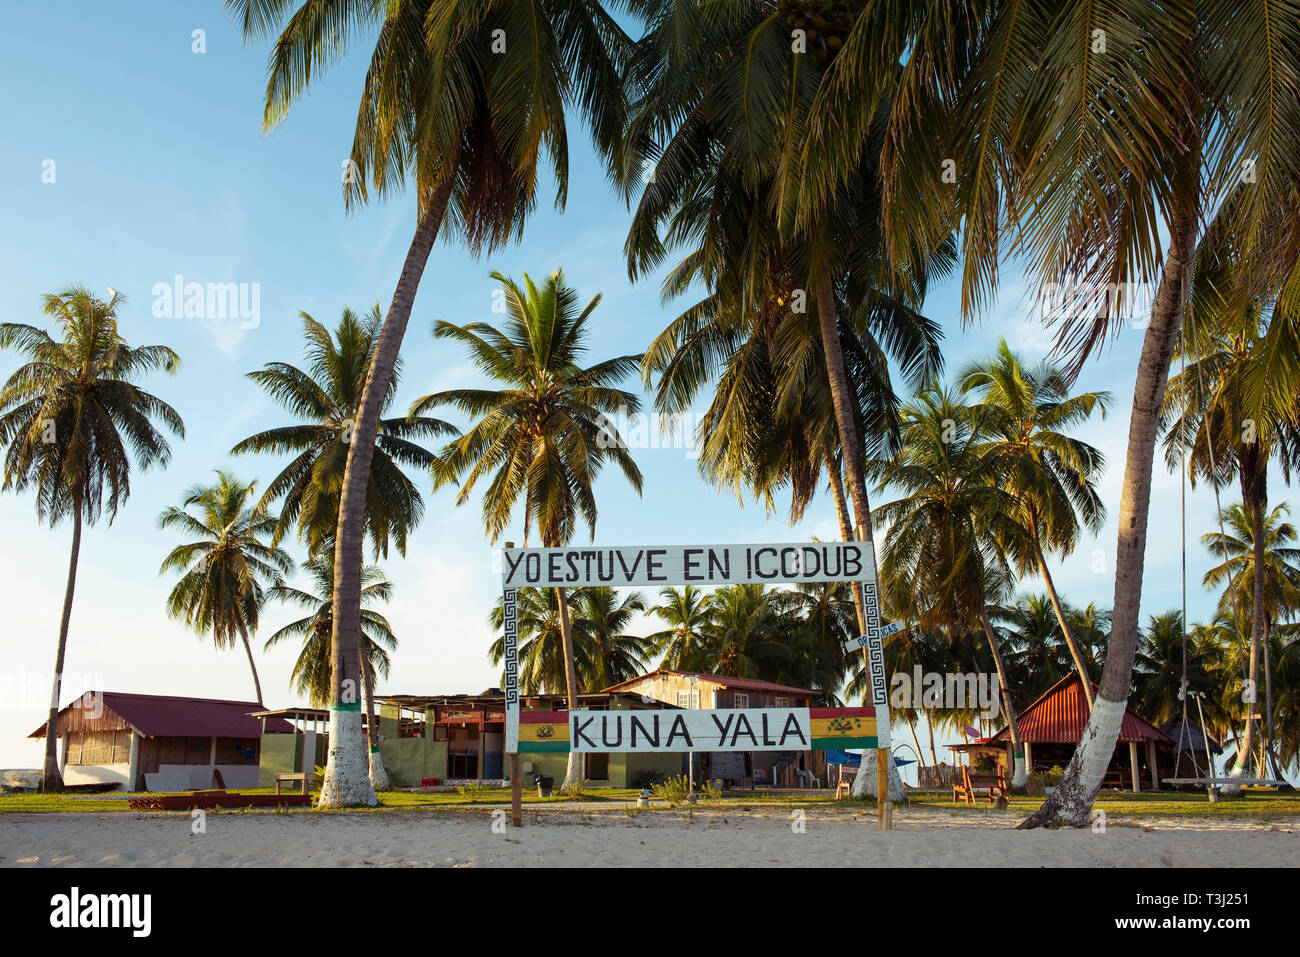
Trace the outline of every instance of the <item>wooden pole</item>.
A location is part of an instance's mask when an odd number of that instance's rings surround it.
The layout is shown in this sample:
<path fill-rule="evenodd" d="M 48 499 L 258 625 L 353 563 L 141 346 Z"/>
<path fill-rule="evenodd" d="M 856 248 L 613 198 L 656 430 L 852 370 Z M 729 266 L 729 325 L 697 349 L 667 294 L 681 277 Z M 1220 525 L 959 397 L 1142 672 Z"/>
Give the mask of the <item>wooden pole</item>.
<path fill-rule="evenodd" d="M 522 827 L 521 792 L 521 786 L 519 764 L 519 755 L 511 752 L 510 759 L 512 817 L 512 827 Z"/>
<path fill-rule="evenodd" d="M 889 795 L 888 760 L 890 751 L 886 748 L 877 748 L 877 793 L 878 815 L 878 830 L 892 830 L 892 815 L 893 807 Z M 871 671 L 871 664 L 868 649 L 865 645 L 863 650 L 864 664 L 869 677 Z M 877 726 L 877 735 L 880 736 L 880 730 Z"/>
<path fill-rule="evenodd" d="M 519 759 L 517 750 L 509 754 L 510 762 L 511 794 L 511 822 L 513 827 L 522 827 L 522 798 Z M 514 542 L 505 542 L 505 548 L 514 548 Z"/>
<path fill-rule="evenodd" d="M 887 748 L 878 747 L 876 751 L 877 759 L 877 783 L 878 829 L 882 831 L 892 829 L 892 815 L 893 807 L 889 793 L 888 761 L 890 752 Z M 868 629 L 873 625 L 872 617 L 878 631 L 882 623 L 879 618 L 879 602 L 877 601 L 874 615 L 866 611 L 865 590 L 863 590 L 865 623 Z M 866 542 L 865 530 L 862 526 L 858 526 L 852 531 L 857 542 Z M 867 647 L 864 646 L 863 651 L 867 674 L 871 675 L 871 665 Z M 887 722 L 889 721 L 887 698 L 884 707 Z M 877 730 L 878 739 L 882 734 L 878 725 Z M 890 729 L 886 726 L 884 736 L 888 735 Z M 874 556 L 873 558 L 873 578 L 874 576 Z M 879 710 L 877 714 L 879 720 Z"/>
<path fill-rule="evenodd" d="M 1140 791 L 1139 763 L 1137 742 L 1132 740 L 1129 744 L 1132 782 L 1132 791 L 1136 793 Z"/>

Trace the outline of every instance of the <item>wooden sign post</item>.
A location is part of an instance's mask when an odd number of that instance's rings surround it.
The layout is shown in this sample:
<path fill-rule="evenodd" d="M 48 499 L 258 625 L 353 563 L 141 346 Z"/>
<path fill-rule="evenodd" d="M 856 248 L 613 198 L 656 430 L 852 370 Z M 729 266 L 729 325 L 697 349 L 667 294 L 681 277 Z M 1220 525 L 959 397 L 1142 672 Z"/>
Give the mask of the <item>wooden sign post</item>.
<path fill-rule="evenodd" d="M 519 752 L 569 752 L 571 739 L 577 751 L 680 750 L 814 750 L 829 747 L 877 748 L 881 829 L 889 828 L 892 808 L 888 798 L 889 723 L 874 554 L 870 542 L 813 542 L 809 543 L 607 547 L 515 548 L 508 542 L 503 553 L 503 601 L 505 724 L 505 750 L 511 756 L 512 824 L 521 824 L 521 791 L 518 766 Z M 543 588 L 588 586 L 633 587 L 680 585 L 711 587 L 748 583 L 776 584 L 821 581 L 859 583 L 863 592 L 867 628 L 863 650 L 871 672 L 872 704 L 857 709 L 734 709 L 662 713 L 613 712 L 531 713 L 523 718 L 529 729 L 522 743 L 518 669 L 517 591 L 520 587 Z M 606 728 L 613 745 L 592 745 L 602 739 L 586 731 L 612 715 L 627 715 L 628 725 Z"/>

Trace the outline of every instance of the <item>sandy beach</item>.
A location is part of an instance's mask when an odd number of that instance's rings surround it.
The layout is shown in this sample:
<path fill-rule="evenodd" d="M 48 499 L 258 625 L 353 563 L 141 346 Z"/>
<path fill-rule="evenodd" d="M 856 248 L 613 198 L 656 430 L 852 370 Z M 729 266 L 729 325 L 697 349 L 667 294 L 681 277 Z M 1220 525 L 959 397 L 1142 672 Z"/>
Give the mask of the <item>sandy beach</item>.
<path fill-rule="evenodd" d="M 1112 823 L 1103 831 L 1014 831 L 1013 820 L 977 813 L 926 808 L 899 809 L 892 833 L 875 831 L 873 814 L 811 810 L 800 820 L 787 811 L 706 810 L 644 813 L 634 817 L 623 812 L 564 810 L 525 813 L 525 828 L 502 827 L 503 813 L 486 807 L 467 811 L 397 811 L 350 813 L 218 813 L 205 816 L 206 833 L 194 833 L 190 815 L 115 813 L 6 814 L 0 817 L 0 866 L 201 866 L 501 866 L 806 866 L 867 865 L 884 860 L 895 866 L 1300 867 L 1300 818 L 1265 821 L 1175 819 Z"/>

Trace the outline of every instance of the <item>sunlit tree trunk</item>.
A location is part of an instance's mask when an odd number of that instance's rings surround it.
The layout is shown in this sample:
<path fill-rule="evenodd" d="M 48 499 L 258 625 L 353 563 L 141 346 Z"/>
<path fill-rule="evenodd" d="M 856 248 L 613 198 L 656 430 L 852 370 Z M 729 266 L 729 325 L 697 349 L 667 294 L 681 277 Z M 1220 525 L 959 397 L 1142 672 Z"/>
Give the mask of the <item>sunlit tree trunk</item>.
<path fill-rule="evenodd" d="M 259 704 L 263 704 L 263 698 L 258 673 L 256 668 L 253 654 L 251 650 L 251 645 L 246 626 L 241 621 L 239 628 L 241 639 L 248 661 L 255 687 L 256 700 Z"/>
<path fill-rule="evenodd" d="M 567 588 L 556 588 L 560 613 L 561 635 L 564 660 L 567 701 L 570 714 L 578 707 L 578 695 L 582 692 L 578 685 L 571 622 L 568 605 Z M 581 780 L 581 754 L 571 749 L 569 750 L 565 779 L 562 786 L 566 787 Z"/>
<path fill-rule="evenodd" d="M 1010 783 L 1011 790 L 1016 793 L 1025 793 L 1027 789 L 1027 771 L 1024 748 L 1018 729 L 1016 712 L 1012 701 L 1006 672 L 998 643 L 986 611 L 981 607 L 980 620 L 991 651 L 999 681 L 1003 712 L 1007 721 L 1008 732 L 1011 739 L 1014 756 L 1012 779 Z"/>
<path fill-rule="evenodd" d="M 830 388 L 854 518 L 862 542 L 873 545 L 873 529 L 866 490 L 863 452 L 839 336 L 834 290 L 829 275 L 818 281 L 817 294 L 819 321 Z M 876 757 L 865 752 L 852 788 L 853 795 L 876 794 Z M 889 759 L 890 800 L 902 800 L 904 795 L 900 778 L 891 755 Z M 876 569 L 873 546 L 872 555 L 874 577 Z M 863 630 L 865 635 L 865 614 L 863 614 Z"/>
<path fill-rule="evenodd" d="M 1100 685 L 1083 735 L 1056 791 L 1020 827 L 1062 824 L 1081 827 L 1088 824 L 1092 805 L 1114 753 L 1130 689 L 1136 649 L 1155 444 L 1172 355 L 1178 336 L 1195 253 L 1195 232 L 1198 220 L 1199 146 L 1191 144 L 1176 173 L 1179 183 L 1169 247 L 1145 334 L 1137 373 L 1118 517 L 1115 592 L 1111 633 Z"/>
<path fill-rule="evenodd" d="M 1083 692 L 1090 709 L 1093 702 L 1092 683 L 1083 656 L 1071 629 L 1055 588 L 1046 560 L 1039 542 L 1036 515 L 1031 530 L 1035 557 L 1046 587 L 1065 641 L 1082 682 Z"/>
<path fill-rule="evenodd" d="M 45 753 L 41 789 L 45 792 L 61 791 L 64 786 L 59 764 L 57 737 L 59 705 L 68 634 L 78 566 L 82 529 L 82 506 L 81 497 L 77 495 L 73 511 L 73 533 L 66 586 L 57 646 L 45 740 Z"/>
<path fill-rule="evenodd" d="M 854 540 L 850 518 L 839 468 L 834 462 L 828 462 L 828 474 L 842 540 L 847 542 Z M 851 589 L 860 635 L 864 635 L 866 630 L 865 612 L 860 582 L 853 582 Z"/>
<path fill-rule="evenodd" d="M 367 493 L 380 416 L 425 265 L 440 228 L 453 185 L 450 179 L 438 187 L 417 227 L 369 368 L 357 422 L 352 430 L 338 518 L 331 654 L 333 681 L 330 722 L 329 752 L 318 807 L 374 806 L 377 802 L 370 780 L 366 746 L 362 735 L 359 678 L 357 667 L 360 636 L 360 597 Z"/>
<path fill-rule="evenodd" d="M 366 724 L 366 732 L 369 760 L 369 776 L 372 786 L 376 792 L 388 790 L 392 787 L 383 764 L 379 731 L 374 694 L 374 672 L 365 659 L 365 645 L 363 639 L 358 648 L 359 667 L 364 681 L 365 700 L 367 709 Z"/>
<path fill-rule="evenodd" d="M 1261 641 L 1264 630 L 1264 604 L 1266 596 L 1266 548 L 1263 517 L 1266 501 L 1257 449 L 1251 449 L 1241 457 L 1239 473 L 1243 502 L 1251 517 L 1253 542 L 1251 559 L 1253 568 L 1253 591 L 1248 673 L 1249 700 L 1243 698 L 1246 710 L 1245 725 L 1241 748 L 1242 760 L 1238 761 L 1232 772 L 1232 778 L 1250 775 L 1256 743 L 1256 715 L 1259 710 L 1259 661 Z M 1223 787 L 1224 796 L 1240 796 L 1241 786 L 1233 784 Z"/>

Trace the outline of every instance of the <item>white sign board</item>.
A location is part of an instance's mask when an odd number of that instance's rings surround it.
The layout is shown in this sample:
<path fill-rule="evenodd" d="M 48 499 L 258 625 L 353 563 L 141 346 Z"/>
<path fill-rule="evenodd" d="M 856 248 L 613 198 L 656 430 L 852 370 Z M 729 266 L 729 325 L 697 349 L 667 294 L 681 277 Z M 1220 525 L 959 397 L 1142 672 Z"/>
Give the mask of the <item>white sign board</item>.
<path fill-rule="evenodd" d="M 503 583 L 504 588 L 603 585 L 618 587 L 695 584 L 709 586 L 755 583 L 873 580 L 873 555 L 870 543 L 819 542 L 802 544 L 783 544 L 505 549 Z"/>
<path fill-rule="evenodd" d="M 626 711 L 610 710 L 592 711 L 576 710 L 571 713 L 569 723 L 570 747 L 575 752 L 710 751 L 809 750 L 812 746 L 812 732 L 809 708 L 773 708 L 769 709 L 737 709 L 701 711 Z"/>
<path fill-rule="evenodd" d="M 615 547 L 508 548 L 503 550 L 503 628 L 504 660 L 503 690 L 506 698 L 505 751 L 517 754 L 519 746 L 520 689 L 518 679 L 518 589 L 602 585 L 614 587 L 647 587 L 690 584 L 713 587 L 746 583 L 857 582 L 862 586 L 869 634 L 878 627 L 879 613 L 873 549 L 869 542 L 813 542 L 786 544 L 695 545 Z M 880 714 L 886 715 L 883 661 L 877 631 L 876 646 L 867 648 L 871 660 L 873 701 Z M 887 746 L 888 719 L 881 717 L 881 747 Z M 700 748 L 721 751 L 730 749 L 713 742 Z M 746 737 L 734 750 L 754 750 Z M 773 712 L 764 708 L 770 726 Z M 778 738 L 786 730 L 775 728 Z"/>

